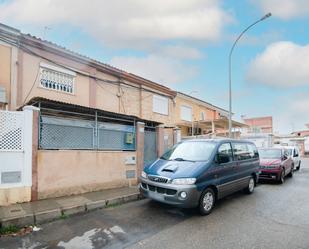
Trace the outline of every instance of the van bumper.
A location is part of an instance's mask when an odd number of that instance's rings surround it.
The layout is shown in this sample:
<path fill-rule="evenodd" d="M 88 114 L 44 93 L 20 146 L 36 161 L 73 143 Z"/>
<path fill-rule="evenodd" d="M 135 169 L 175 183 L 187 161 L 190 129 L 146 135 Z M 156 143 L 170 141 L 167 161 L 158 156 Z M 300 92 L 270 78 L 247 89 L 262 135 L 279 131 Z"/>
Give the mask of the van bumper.
<path fill-rule="evenodd" d="M 168 204 L 182 208 L 194 208 L 198 206 L 200 196 L 201 192 L 197 190 L 196 185 L 183 185 L 167 184 L 154 182 L 147 179 L 141 177 L 139 186 L 140 192 L 144 197 L 160 202 Z M 186 198 L 183 198 L 179 195 L 183 192 L 187 193 L 186 194 Z"/>

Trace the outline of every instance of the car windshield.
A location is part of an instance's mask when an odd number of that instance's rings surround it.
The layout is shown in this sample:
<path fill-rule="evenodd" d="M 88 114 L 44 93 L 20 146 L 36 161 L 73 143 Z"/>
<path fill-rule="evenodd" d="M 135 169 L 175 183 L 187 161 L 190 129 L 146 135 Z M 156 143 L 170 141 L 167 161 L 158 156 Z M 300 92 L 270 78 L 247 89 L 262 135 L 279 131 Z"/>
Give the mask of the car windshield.
<path fill-rule="evenodd" d="M 188 141 L 189 142 L 184 142 L 179 144 L 175 146 L 170 150 L 165 153 L 165 154 L 160 158 L 165 160 L 186 161 L 207 161 L 212 153 L 216 145 L 216 144 L 212 142 L 208 142 Z"/>
<path fill-rule="evenodd" d="M 263 150 L 259 150 L 259 154 L 260 158 L 271 159 L 280 159 L 281 157 L 281 150 L 279 149 L 261 149 Z"/>

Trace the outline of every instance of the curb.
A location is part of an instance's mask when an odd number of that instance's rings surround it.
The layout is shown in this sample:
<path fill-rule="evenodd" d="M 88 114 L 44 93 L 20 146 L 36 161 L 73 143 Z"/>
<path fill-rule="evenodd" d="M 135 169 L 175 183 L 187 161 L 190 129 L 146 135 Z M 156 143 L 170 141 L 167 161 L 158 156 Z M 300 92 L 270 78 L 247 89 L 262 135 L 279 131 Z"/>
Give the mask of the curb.
<path fill-rule="evenodd" d="M 49 210 L 20 216 L 5 218 L 1 219 L 0 223 L 0 227 L 4 227 L 12 225 L 19 227 L 36 224 L 41 224 L 53 221 L 61 218 L 63 215 L 68 216 L 85 213 L 99 209 L 106 208 L 130 202 L 136 201 L 142 199 L 141 193 L 135 193 L 127 195 L 124 196 L 120 196 L 104 200 L 92 201 L 85 204 L 76 205 L 71 207 L 62 207 L 58 209 Z"/>

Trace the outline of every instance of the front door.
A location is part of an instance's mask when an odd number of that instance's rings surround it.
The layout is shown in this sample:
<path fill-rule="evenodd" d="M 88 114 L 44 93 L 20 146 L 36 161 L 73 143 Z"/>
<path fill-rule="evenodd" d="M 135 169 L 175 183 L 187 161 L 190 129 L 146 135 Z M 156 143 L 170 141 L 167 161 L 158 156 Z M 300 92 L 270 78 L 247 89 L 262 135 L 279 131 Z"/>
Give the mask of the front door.
<path fill-rule="evenodd" d="M 156 160 L 158 155 L 157 154 L 157 149 L 156 132 L 155 128 L 149 127 L 145 127 L 144 140 L 144 167 L 148 166 Z"/>
<path fill-rule="evenodd" d="M 235 177 L 237 173 L 236 170 L 236 163 L 233 159 L 232 148 L 230 143 L 223 143 L 218 149 L 218 155 L 222 154 L 227 155 L 228 155 L 229 159 L 229 161 L 224 163 L 219 163 L 216 167 L 216 173 L 215 177 L 219 178 L 218 179 L 218 192 L 219 198 L 221 198 L 233 192 L 233 182 L 235 181 Z"/>

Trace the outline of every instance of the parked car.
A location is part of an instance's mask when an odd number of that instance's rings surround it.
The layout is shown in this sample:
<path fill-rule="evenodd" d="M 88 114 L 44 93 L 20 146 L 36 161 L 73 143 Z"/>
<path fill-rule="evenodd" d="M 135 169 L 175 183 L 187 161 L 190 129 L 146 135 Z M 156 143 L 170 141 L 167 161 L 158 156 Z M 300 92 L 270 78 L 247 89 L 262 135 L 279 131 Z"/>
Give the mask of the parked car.
<path fill-rule="evenodd" d="M 145 167 L 140 178 L 140 191 L 146 197 L 161 202 L 184 208 L 193 208 L 197 207 L 202 215 L 208 215 L 212 210 L 217 200 L 236 191 L 243 190 L 249 194 L 253 193 L 256 184 L 258 180 L 259 166 L 259 156 L 256 146 L 252 143 L 247 141 L 226 139 L 222 140 L 214 139 L 195 139 L 180 142 L 149 166 Z"/>
<path fill-rule="evenodd" d="M 294 165 L 293 161 L 288 152 L 287 149 L 283 148 L 262 148 L 264 149 L 259 149 L 260 163 L 260 167 L 261 173 L 260 171 L 259 179 L 268 179 L 275 180 L 282 184 L 284 181 L 286 176 L 292 177 L 293 175 Z"/>
<path fill-rule="evenodd" d="M 295 146 L 286 146 L 284 147 L 288 152 L 289 154 L 292 159 L 296 170 L 299 170 L 300 169 L 301 161 L 300 155 L 299 148 Z"/>

